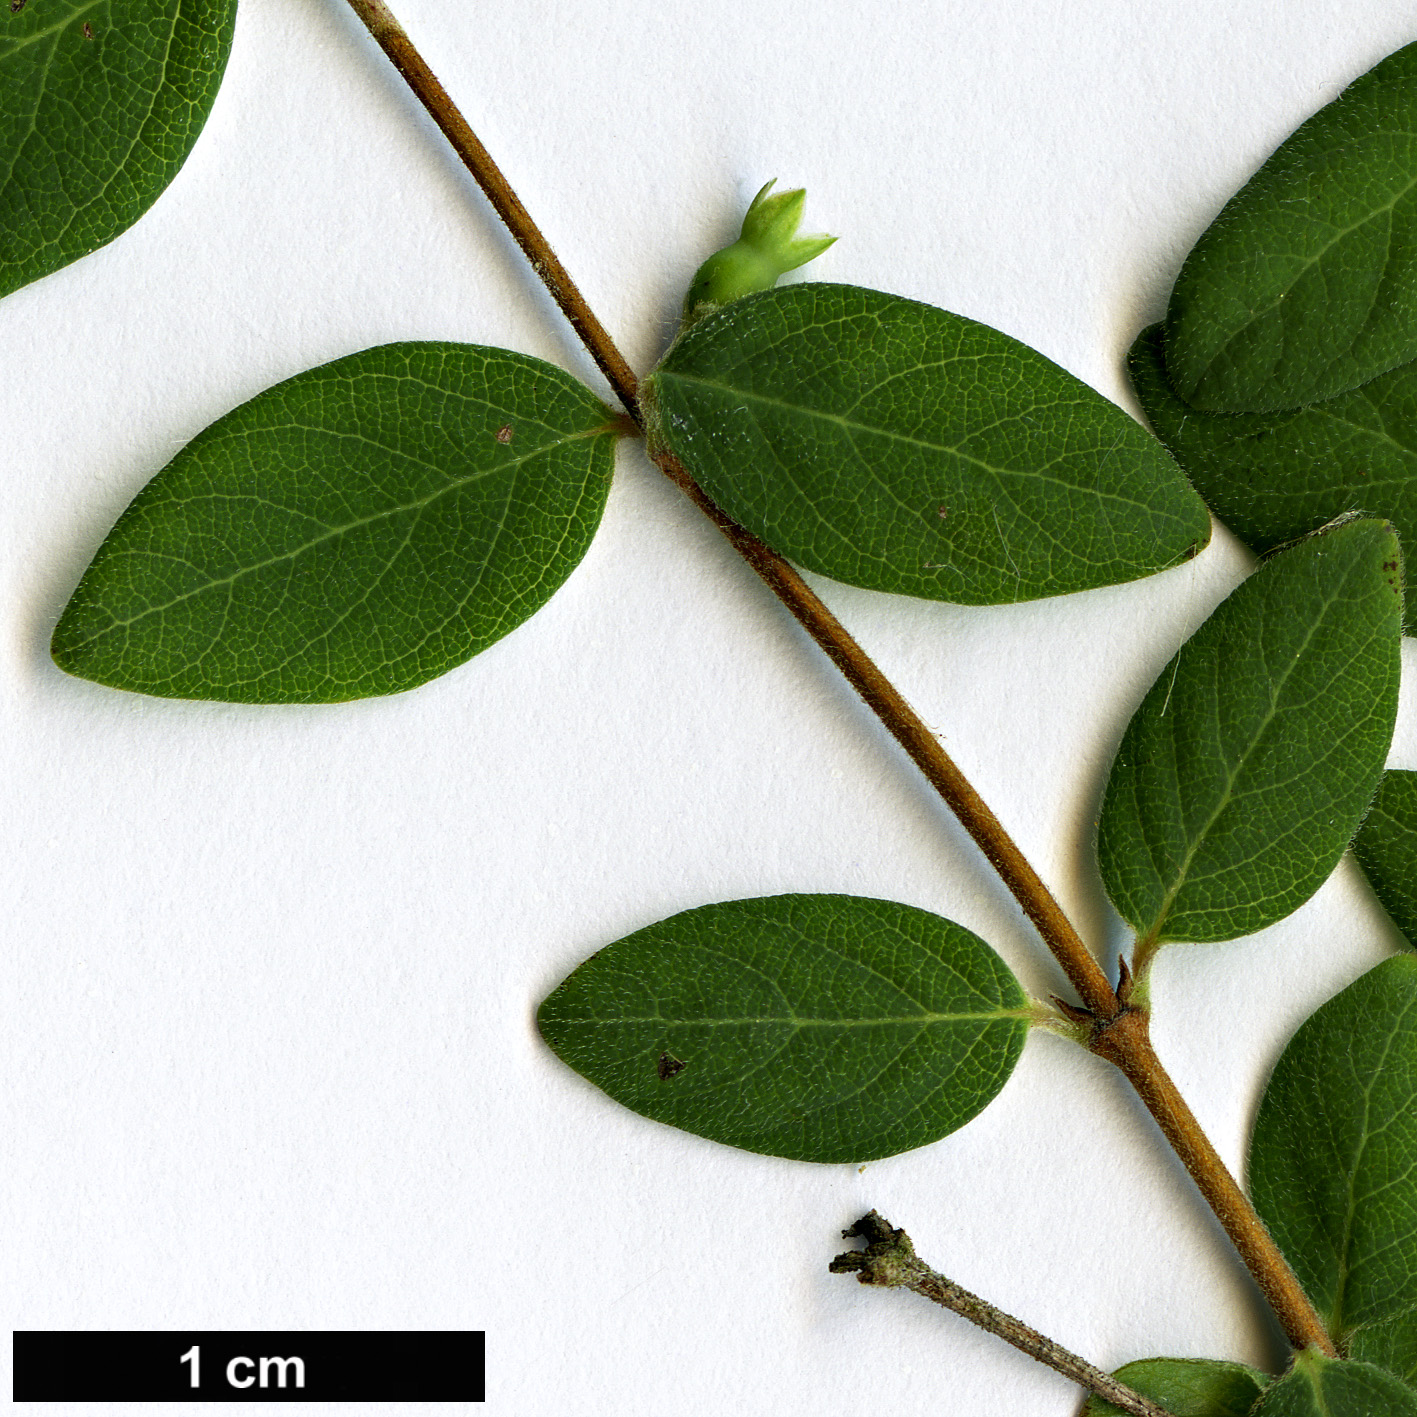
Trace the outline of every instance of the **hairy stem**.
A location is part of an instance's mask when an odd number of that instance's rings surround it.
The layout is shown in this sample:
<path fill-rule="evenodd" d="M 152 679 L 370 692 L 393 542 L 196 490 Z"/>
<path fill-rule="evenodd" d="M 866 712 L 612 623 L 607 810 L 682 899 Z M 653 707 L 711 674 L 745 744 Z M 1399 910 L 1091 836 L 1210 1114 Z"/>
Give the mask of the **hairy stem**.
<path fill-rule="evenodd" d="M 873 1210 L 844 1232 L 843 1238 L 864 1238 L 867 1247 L 838 1255 L 828 1267 L 832 1273 L 856 1273 L 861 1284 L 909 1289 L 953 1311 L 1134 1417 L 1170 1417 L 1166 1410 L 1127 1385 L 927 1266 L 916 1254 L 911 1239 Z"/>
<path fill-rule="evenodd" d="M 1296 1347 L 1315 1347 L 1331 1358 L 1338 1356 L 1330 1336 L 1248 1200 L 1224 1164 L 1155 1053 L 1150 1040 L 1147 1014 L 1139 1009 L 1125 1008 L 1115 1019 L 1093 1027 L 1091 1050 L 1115 1064 L 1125 1075 L 1196 1182 Z"/>
<path fill-rule="evenodd" d="M 1292 1344 L 1337 1356 L 1325 1328 L 1260 1219 L 1212 1147 L 1149 1044 L 1145 1014 L 1117 992 L 1053 896 L 1000 823 L 916 713 L 820 599 L 786 561 L 718 508 L 678 461 L 664 452 L 655 452 L 656 465 L 699 506 L 835 664 L 949 806 L 1031 920 L 1083 1001 L 1082 1010 L 1064 1006 L 1074 1020 L 1088 1025 L 1091 1051 L 1111 1061 L 1127 1076 L 1204 1195 L 1271 1304 Z M 480 185 L 635 422 L 642 429 L 636 377 L 505 178 L 382 0 L 348 0 Z"/>

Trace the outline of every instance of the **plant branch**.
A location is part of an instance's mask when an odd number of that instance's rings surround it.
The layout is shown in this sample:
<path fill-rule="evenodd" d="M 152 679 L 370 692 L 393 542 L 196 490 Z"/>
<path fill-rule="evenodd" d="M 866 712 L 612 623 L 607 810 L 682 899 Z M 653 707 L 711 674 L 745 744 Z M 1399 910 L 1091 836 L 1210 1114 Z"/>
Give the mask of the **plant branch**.
<path fill-rule="evenodd" d="M 1112 1017 L 1121 1006 L 1102 969 L 1015 843 L 913 709 L 800 576 L 785 560 L 720 510 L 672 455 L 657 453 L 655 463 L 705 512 L 819 645 L 885 725 L 954 812 L 1035 925 L 1090 1011 L 1102 1017 Z M 350 4 L 464 162 L 636 422 L 641 427 L 637 379 L 503 174 L 382 0 L 348 0 Z"/>
<path fill-rule="evenodd" d="M 792 566 L 718 508 L 673 455 L 656 451 L 654 462 L 699 506 L 793 615 L 868 705 L 951 809 L 1023 909 L 1092 1013 L 1110 1018 L 1122 1007 L 1107 977 L 1059 905 L 1000 822 L 912 707 Z"/>
<path fill-rule="evenodd" d="M 1093 1025 L 1091 1051 L 1113 1063 L 1123 1072 L 1160 1128 L 1169 1144 L 1193 1177 L 1296 1348 L 1316 1348 L 1330 1358 L 1338 1356 L 1331 1337 L 1250 1202 L 1224 1164 L 1156 1054 L 1150 1039 L 1147 1013 L 1127 1007 L 1113 1021 Z"/>
<path fill-rule="evenodd" d="M 958 818 L 1032 922 L 1085 1003 L 1081 1010 L 1064 1004 L 1065 1014 L 1088 1027 L 1088 1049 L 1113 1064 L 1126 1076 L 1217 1217 L 1296 1348 L 1316 1347 L 1327 1356 L 1337 1357 L 1332 1340 L 1279 1248 L 1208 1138 L 1150 1044 L 1147 1013 L 1130 1002 L 1134 979 L 1123 960 L 1119 996 L 1055 899 L 1002 825 L 913 709 L 804 580 L 787 562 L 721 511 L 673 456 L 660 452 L 654 460 L 710 518 L 849 681 Z"/>
<path fill-rule="evenodd" d="M 433 119 L 487 197 L 629 413 L 640 424 L 636 377 L 547 241 L 496 164 L 383 0 L 348 0 L 352 8 Z"/>
<path fill-rule="evenodd" d="M 1325 1328 L 1260 1219 L 1212 1147 L 1150 1045 L 1145 1013 L 1120 996 L 1053 896 L 994 815 L 917 714 L 815 593 L 785 560 L 719 509 L 674 456 L 656 449 L 653 460 L 713 522 L 834 663 L 955 814 L 1031 920 L 1086 1007 L 1064 1006 L 1070 1017 L 1089 1026 L 1091 1051 L 1115 1064 L 1127 1076 L 1210 1205 L 1262 1289 L 1293 1344 L 1337 1356 Z M 382 0 L 347 0 L 470 170 L 639 428 L 643 428 L 636 377 L 498 168 Z"/>
<path fill-rule="evenodd" d="M 916 1255 L 912 1241 L 903 1230 L 895 1229 L 874 1210 L 843 1232 L 843 1238 L 864 1238 L 867 1247 L 838 1255 L 828 1267 L 832 1273 L 856 1273 L 861 1284 L 909 1289 L 955 1312 L 1108 1402 L 1135 1417 L 1170 1417 L 1168 1411 L 1132 1388 L 927 1266 Z"/>

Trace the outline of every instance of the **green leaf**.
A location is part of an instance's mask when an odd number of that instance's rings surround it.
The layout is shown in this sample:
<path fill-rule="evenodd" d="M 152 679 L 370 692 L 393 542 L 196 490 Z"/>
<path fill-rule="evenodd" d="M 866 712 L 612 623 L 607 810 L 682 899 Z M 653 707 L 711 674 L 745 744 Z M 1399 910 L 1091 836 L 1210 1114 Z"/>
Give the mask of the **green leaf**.
<path fill-rule="evenodd" d="M 1188 256 L 1174 288 L 1166 319 L 1166 359 L 1173 386 L 1185 402 L 1216 412 L 1260 412 L 1289 408 L 1341 394 L 1417 356 L 1417 46 L 1408 46 L 1384 60 L 1296 130 L 1228 203 Z"/>
<path fill-rule="evenodd" d="M 1235 590 L 1166 666 L 1131 721 L 1111 770 L 1099 828 L 1099 858 L 1109 896 L 1143 942 L 1226 940 L 1261 929 L 1294 911 L 1323 883 L 1344 851 L 1373 796 L 1388 750 L 1397 708 L 1402 606 L 1399 548 L 1391 528 L 1377 521 L 1352 521 L 1277 554 Z"/>
<path fill-rule="evenodd" d="M 1261 1103 L 1252 1137 L 1249 1174 L 1254 1204 L 1341 1349 L 1350 1331 L 1417 1308 L 1417 1059 L 1417 956 L 1406 954 L 1382 962 L 1317 1010 L 1298 1030 L 1277 1063 Z"/>
<path fill-rule="evenodd" d="M 1271 1379 L 1266 1374 L 1237 1363 L 1214 1360 L 1155 1358 L 1132 1362 L 1115 1371 L 1114 1376 L 1144 1396 L 1151 1398 L 1175 1417 L 1245 1417 Z M 1093 1395 L 1084 1407 L 1083 1417 L 1119 1417 L 1123 1410 Z"/>
<path fill-rule="evenodd" d="M 1354 852 L 1381 903 L 1408 940 L 1417 947 L 1417 772 L 1392 770 L 1385 774 L 1371 809 L 1353 843 Z"/>
<path fill-rule="evenodd" d="M 751 1151 L 817 1162 L 860 1162 L 931 1143 L 969 1121 L 999 1092 L 1017 1061 L 1028 1027 L 1025 995 L 995 952 L 968 930 L 927 912 L 891 902 L 834 895 L 787 895 L 700 907 L 647 927 L 598 952 L 564 981 L 541 1006 L 538 1019 L 544 1038 L 563 1060 L 618 1101 L 645 1116 Z"/>
<path fill-rule="evenodd" d="M 0 10 L 0 296 L 60 268 L 118 236 L 142 216 L 180 169 L 204 124 L 216 95 L 231 46 L 236 0 L 21 0 Z"/>
<path fill-rule="evenodd" d="M 1213 414 L 1196 410 L 1179 399 L 1168 383 L 1162 353 L 1161 326 L 1152 326 L 1140 334 L 1129 356 L 1129 372 L 1140 401 L 1157 434 L 1214 513 L 1253 550 L 1262 554 L 1292 541 L 1341 516 L 1354 512 L 1389 519 L 1405 543 L 1417 540 L 1417 363 L 1405 365 L 1355 390 L 1296 411 L 1267 414 Z M 1407 630 L 1417 629 L 1416 602 L 1407 608 Z"/>
<path fill-rule="evenodd" d="M 373 348 L 299 375 L 256 396 L 203 431 L 138 495 L 104 542 L 57 625 L 52 649 L 60 668 L 101 683 L 156 695 L 250 702 L 330 702 L 409 689 L 452 669 L 519 625 L 545 603 L 580 561 L 597 527 L 607 495 L 617 429 L 609 412 L 572 377 L 539 360 L 502 350 L 438 343 L 403 343 Z"/>
<path fill-rule="evenodd" d="M 1298 1355 L 1290 1372 L 1270 1385 L 1252 1410 L 1252 1417 L 1417 1417 L 1417 1393 L 1383 1370 L 1365 1363 L 1328 1360 L 1312 1349 Z"/>
<path fill-rule="evenodd" d="M 1348 1344 L 1348 1354 L 1351 1358 L 1376 1365 L 1393 1373 L 1411 1386 L 1417 1387 L 1417 1310 L 1409 1310 L 1390 1319 L 1355 1331 Z"/>
<path fill-rule="evenodd" d="M 652 442 L 669 448 L 724 510 L 783 555 L 812 571 L 866 588 L 971 604 L 1014 602 L 1130 580 L 1185 561 L 1209 540 L 1209 517 L 1171 459 L 1129 416 L 1040 354 L 991 328 L 936 308 L 870 290 L 832 284 L 804 284 L 750 295 L 693 325 L 646 384 Z"/>

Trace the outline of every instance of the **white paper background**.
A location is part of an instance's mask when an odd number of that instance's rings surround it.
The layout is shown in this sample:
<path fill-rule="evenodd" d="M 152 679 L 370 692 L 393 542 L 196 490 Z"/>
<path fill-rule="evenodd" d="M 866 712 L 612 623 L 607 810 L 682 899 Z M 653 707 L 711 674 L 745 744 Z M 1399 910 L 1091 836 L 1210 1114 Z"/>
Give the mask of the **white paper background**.
<path fill-rule="evenodd" d="M 679 494 L 627 449 L 596 545 L 546 611 L 470 664 L 413 694 L 334 707 L 262 709 L 128 697 L 61 675 L 45 650 L 57 614 L 108 526 L 144 481 L 212 418 L 276 380 L 355 349 L 407 337 L 507 344 L 599 379 L 470 183 L 339 0 L 243 0 L 226 86 L 190 162 L 147 218 L 111 246 L 0 304 L 4 514 L 5 920 L 8 950 L 5 1290 L 13 1328 L 485 1328 L 489 1413 L 1066 1415 L 1078 1401 L 1066 1382 L 913 1296 L 873 1292 L 825 1272 L 840 1228 L 872 1205 L 908 1228 L 936 1265 L 1106 1367 L 1160 1352 L 1278 1362 L 1283 1349 L 1238 1261 L 1120 1077 L 1070 1044 L 1038 1036 L 997 1104 L 953 1138 L 867 1168 L 797 1165 L 730 1151 L 624 1112 L 558 1063 L 534 1032 L 534 1005 L 584 956 L 636 927 L 707 900 L 831 889 L 899 899 L 947 914 L 989 938 L 1035 993 L 1064 989 L 1060 975 L 978 855 L 821 657 Z M 652 363 L 672 329 L 683 285 L 769 176 L 810 190 L 806 227 L 842 237 L 815 273 L 924 299 L 998 325 L 1130 407 L 1120 360 L 1137 329 L 1160 314 L 1181 258 L 1225 199 L 1293 126 L 1392 48 L 1417 38 L 1417 7 L 1380 0 L 1127 0 L 922 3 L 399 0 L 401 16 L 637 367 Z M 941 734 L 1099 951 L 1124 943 L 1090 858 L 1092 825 L 1121 728 L 1155 673 L 1252 562 L 1223 531 L 1196 562 L 1148 582 L 1029 606 L 962 610 L 823 585 L 827 599 Z M 1156 970 L 1157 1044 L 1200 1118 L 1237 1169 L 1265 1071 L 1304 1014 L 1395 947 L 1396 936 L 1349 862 L 1286 924 L 1232 945 L 1171 949 Z M 1417 705 L 1407 693 L 1392 762 L 1417 768 Z"/>

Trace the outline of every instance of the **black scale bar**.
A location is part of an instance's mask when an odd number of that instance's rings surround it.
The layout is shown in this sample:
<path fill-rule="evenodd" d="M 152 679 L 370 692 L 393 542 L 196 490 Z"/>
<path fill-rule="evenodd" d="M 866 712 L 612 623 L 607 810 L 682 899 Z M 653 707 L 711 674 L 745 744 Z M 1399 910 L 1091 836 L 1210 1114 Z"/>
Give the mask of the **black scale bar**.
<path fill-rule="evenodd" d="M 425 1401 L 479 1403 L 485 1399 L 485 1334 L 480 1331 L 440 1332 L 18 1332 L 13 1333 L 13 1401 L 18 1402 L 93 1401 L 191 1402 L 316 1401 L 369 1402 Z"/>

